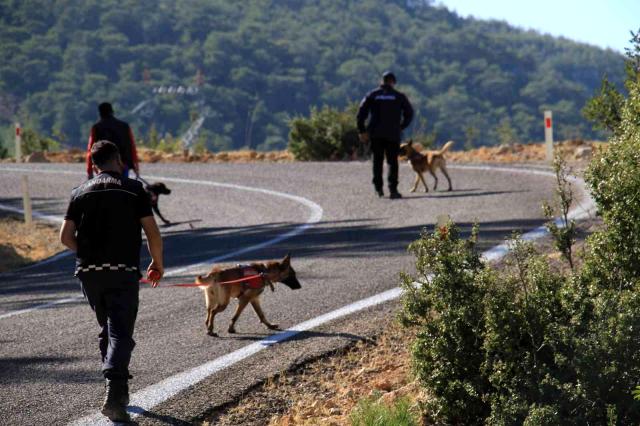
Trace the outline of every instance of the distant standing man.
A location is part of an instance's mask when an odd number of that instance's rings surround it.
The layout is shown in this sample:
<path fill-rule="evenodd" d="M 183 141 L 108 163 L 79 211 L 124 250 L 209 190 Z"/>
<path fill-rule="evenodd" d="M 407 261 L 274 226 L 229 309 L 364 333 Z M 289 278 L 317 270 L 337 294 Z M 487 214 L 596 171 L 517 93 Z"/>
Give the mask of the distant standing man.
<path fill-rule="evenodd" d="M 136 178 L 139 174 L 139 164 L 134 136 L 129 124 L 114 117 L 113 106 L 109 103 L 105 102 L 98 106 L 100 120 L 92 126 L 89 138 L 86 158 L 87 172 L 88 180 L 93 177 L 91 153 L 91 148 L 96 141 L 105 140 L 113 142 L 118 148 L 125 167 L 122 173 L 124 177 L 128 177 L 130 169 L 134 171 Z"/>
<path fill-rule="evenodd" d="M 152 286 L 156 287 L 163 273 L 162 239 L 152 212 L 149 199 L 140 182 L 124 177 L 122 173 L 124 167 L 117 146 L 110 141 L 97 141 L 91 148 L 91 157 L 96 176 L 74 189 L 60 233 L 61 242 L 77 254 L 75 275 L 79 278 L 83 292 L 96 316 L 101 331 L 99 335 L 99 347 L 102 358 L 102 372 L 106 380 L 106 395 L 101 412 L 113 421 L 122 422 L 131 421 L 125 407 L 129 404 L 128 381 L 130 377 L 128 367 L 134 346 L 133 333 L 138 310 L 140 248 L 142 243 L 141 228 L 147 236 L 147 246 L 152 259 L 147 269 L 147 276 L 152 278 Z"/>
<path fill-rule="evenodd" d="M 383 163 L 385 156 L 389 167 L 388 176 L 388 182 L 391 200 L 403 197 L 397 190 L 398 182 L 398 157 L 402 131 L 410 125 L 413 117 L 413 109 L 407 97 L 402 93 L 394 89 L 396 78 L 392 72 L 387 71 L 382 76 L 382 81 L 380 87 L 369 92 L 361 102 L 357 116 L 357 124 L 361 143 L 367 144 L 370 140 L 373 154 L 373 183 L 378 197 L 383 197 Z M 370 120 L 365 128 L 365 121 L 370 115 Z"/>

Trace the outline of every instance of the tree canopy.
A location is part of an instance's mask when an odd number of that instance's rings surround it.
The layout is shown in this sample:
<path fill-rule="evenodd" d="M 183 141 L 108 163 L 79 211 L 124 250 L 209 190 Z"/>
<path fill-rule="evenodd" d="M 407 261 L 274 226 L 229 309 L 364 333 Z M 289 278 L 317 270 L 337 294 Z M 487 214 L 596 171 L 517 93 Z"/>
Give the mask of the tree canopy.
<path fill-rule="evenodd" d="M 248 0 L 240 2 L 221 0 L 159 0 L 155 1 L 111 0 L 0 0 L 0 123 L 6 128 L 14 119 L 69 146 L 83 146 L 91 124 L 97 117 L 96 105 L 105 100 L 113 102 L 117 116 L 129 121 L 138 137 L 145 138 L 152 128 L 161 134 L 181 135 L 200 114 L 206 116 L 200 132 L 210 149 L 252 148 L 269 149 L 286 147 L 289 120 L 324 105 L 341 108 L 359 99 L 376 85 L 383 70 L 392 69 L 398 77 L 398 88 L 408 95 L 418 113 L 413 127 L 436 133 L 438 140 L 466 140 L 471 131 L 476 145 L 497 143 L 501 123 L 509 122 L 518 141 L 542 140 L 541 110 L 553 109 L 558 138 L 598 136 L 579 112 L 597 90 L 604 75 L 616 86 L 623 80 L 623 56 L 616 52 L 515 28 L 503 22 L 463 18 L 426 0 Z"/>

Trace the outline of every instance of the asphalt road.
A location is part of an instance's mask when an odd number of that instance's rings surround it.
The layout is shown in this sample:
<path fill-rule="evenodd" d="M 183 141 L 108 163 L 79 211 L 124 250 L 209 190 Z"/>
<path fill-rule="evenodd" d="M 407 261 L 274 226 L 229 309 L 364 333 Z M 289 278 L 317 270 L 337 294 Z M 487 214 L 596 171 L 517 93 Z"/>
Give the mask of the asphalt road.
<path fill-rule="evenodd" d="M 167 270 L 175 272 L 166 282 L 183 282 L 206 270 L 211 259 L 227 256 L 226 262 L 233 263 L 278 258 L 289 252 L 304 289 L 294 292 L 282 286 L 263 295 L 263 306 L 268 318 L 286 328 L 398 286 L 398 271 L 413 272 L 412 257 L 405 249 L 424 227 L 432 226 L 438 215 L 447 214 L 467 233 L 476 220 L 480 223 L 482 247 L 490 248 L 517 229 L 525 231 L 543 224 L 540 202 L 552 196 L 553 178 L 501 170 L 450 169 L 455 191 L 408 194 L 414 176 L 407 166 L 401 167 L 402 200 L 377 199 L 370 183 L 370 163 L 292 163 L 288 164 L 208 164 L 142 165 L 146 178 L 161 177 L 174 193 L 159 200 L 163 214 L 174 221 L 198 220 L 192 229 L 186 224 L 163 229 Z M 0 276 L 0 425 L 65 424 L 97 412 L 103 395 L 97 344 L 98 326 L 72 275 L 73 257 L 67 256 L 50 263 Z M 219 339 L 205 334 L 203 297 L 199 289 L 175 288 L 143 288 L 135 338 L 137 343 L 132 362 L 132 393 L 141 392 L 158 383 L 268 337 L 273 333 L 262 326 L 249 308 L 237 324 L 238 336 L 225 333 L 234 306 L 216 318 Z M 138 419 L 141 424 L 185 424 L 237 397 L 267 375 L 371 333 L 394 304 L 387 303 L 306 331 L 221 370 L 142 413 Z M 28 171 L 35 211 L 62 216 L 71 190 L 83 180 L 83 165 L 19 165 Z M 0 168 L 0 205 L 21 207 L 20 172 L 16 165 L 2 164 Z M 27 312 L 20 311 L 69 297 L 74 300 Z M 263 244 L 250 251 L 237 251 Z M 282 193 L 304 198 L 286 197 Z"/>

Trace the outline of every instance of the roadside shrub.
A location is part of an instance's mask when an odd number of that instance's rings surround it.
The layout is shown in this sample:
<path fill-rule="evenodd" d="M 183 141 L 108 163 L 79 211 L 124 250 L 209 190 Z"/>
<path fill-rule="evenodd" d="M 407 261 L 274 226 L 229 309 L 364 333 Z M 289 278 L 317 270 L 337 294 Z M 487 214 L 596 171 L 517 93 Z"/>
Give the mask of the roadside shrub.
<path fill-rule="evenodd" d="M 585 409 L 589 414 L 606 406 L 613 406 L 618 419 L 622 424 L 638 423 L 640 419 L 640 404 L 633 402 L 632 392 L 640 377 L 640 230 L 640 105 L 640 82 L 637 77 L 626 82 L 629 94 L 621 110 L 621 121 L 606 151 L 599 153 L 589 166 L 586 177 L 605 227 L 589 237 L 585 252 L 584 266 L 576 277 L 588 294 L 591 306 L 585 313 L 583 321 L 587 323 L 589 332 L 578 344 L 576 349 L 582 353 L 579 372 L 584 378 L 584 394 L 592 403 Z"/>
<path fill-rule="evenodd" d="M 60 145 L 58 142 L 50 138 L 41 135 L 34 130 L 29 128 L 27 128 L 22 130 L 22 151 L 23 155 L 27 155 L 37 151 L 50 151 L 54 150 L 59 149 Z"/>
<path fill-rule="evenodd" d="M 369 398 L 360 401 L 358 405 L 350 415 L 351 426 L 417 426 L 421 424 L 418 414 L 412 409 L 409 399 L 403 398 L 396 400 L 392 406 L 385 405 L 380 399 Z"/>
<path fill-rule="evenodd" d="M 640 405 L 632 396 L 639 397 L 640 351 L 640 73 L 626 83 L 630 95 L 620 106 L 620 121 L 607 150 L 599 153 L 589 166 L 586 179 L 605 226 L 586 240 L 582 262 L 579 268 L 572 262 L 573 227 L 567 215 L 572 198 L 560 164 L 556 169 L 558 207 L 568 228 L 551 227 L 557 247 L 574 268 L 567 272 L 557 269 L 529 243 L 515 239 L 504 268 L 498 270 L 483 263 L 476 252 L 477 228 L 468 240 L 462 239 L 453 223 L 422 236 L 409 248 L 416 256 L 417 277 L 402 276 L 402 285 L 405 291 L 400 318 L 404 324 L 417 327 L 417 337 L 412 347 L 413 365 L 417 376 L 431 397 L 425 404 L 425 417 L 438 424 L 547 425 L 640 424 Z"/>
<path fill-rule="evenodd" d="M 573 194 L 569 180 L 569 175 L 566 162 L 559 153 L 554 160 L 554 171 L 557 183 L 555 194 L 555 202 L 551 204 L 547 202 L 543 202 L 543 210 L 545 217 L 549 220 L 546 225 L 547 229 L 553 238 L 555 248 L 557 249 L 568 263 L 572 270 L 574 269 L 573 246 L 576 239 L 576 226 L 575 221 L 569 218 L 570 211 L 573 201 Z M 559 216 L 559 220 L 555 219 Z"/>
<path fill-rule="evenodd" d="M 462 424 L 477 424 L 489 415 L 489 406 L 485 398 L 489 387 L 488 377 L 482 374 L 484 355 L 481 336 L 485 334 L 483 307 L 485 280 L 489 279 L 476 248 L 477 227 L 469 240 L 460 239 L 457 227 L 450 223 L 429 234 L 425 231 L 420 239 L 409 246 L 409 251 L 416 255 L 417 279 L 407 275 L 402 275 L 403 307 L 399 320 L 406 326 L 418 326 L 418 332 L 411 349 L 416 376 L 434 397 L 427 402 L 426 413 L 436 420 Z"/>
<path fill-rule="evenodd" d="M 347 159 L 354 155 L 363 155 L 363 149 L 360 144 L 355 120 L 357 105 L 353 104 L 342 111 L 326 106 L 319 108 L 312 108 L 309 117 L 297 117 L 291 120 L 289 124 L 290 129 L 288 149 L 297 160 L 307 161 L 322 160 L 336 160 Z"/>

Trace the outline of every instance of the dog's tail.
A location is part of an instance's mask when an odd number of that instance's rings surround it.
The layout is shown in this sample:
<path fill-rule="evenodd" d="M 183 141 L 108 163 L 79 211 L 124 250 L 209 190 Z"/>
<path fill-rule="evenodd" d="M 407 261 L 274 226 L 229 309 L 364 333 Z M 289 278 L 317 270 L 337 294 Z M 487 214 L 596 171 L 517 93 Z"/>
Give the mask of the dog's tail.
<path fill-rule="evenodd" d="M 454 143 L 454 142 L 450 140 L 438 151 L 437 150 L 436 155 L 442 155 L 447 152 Z"/>

